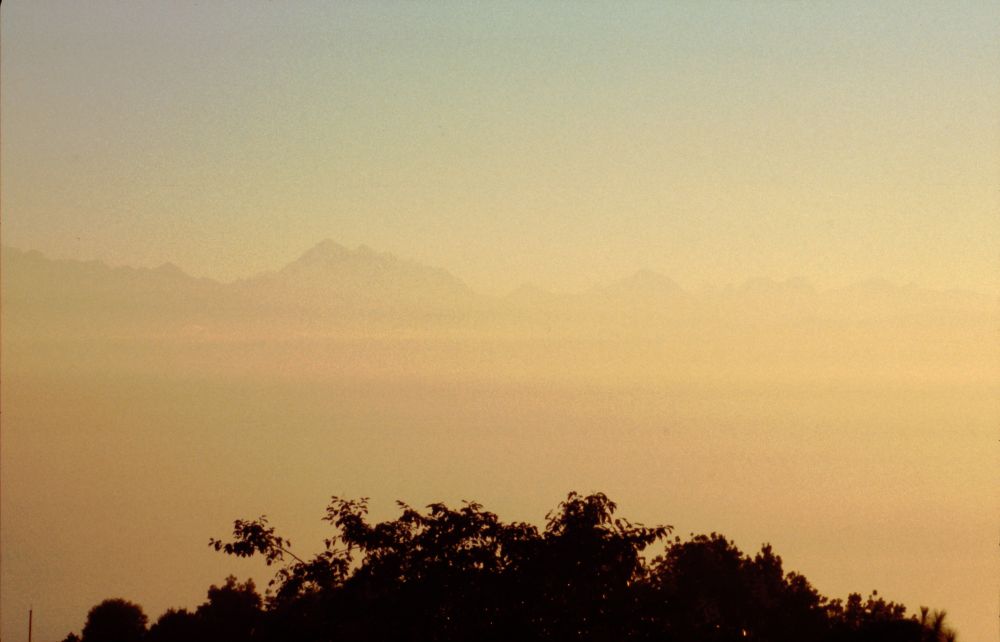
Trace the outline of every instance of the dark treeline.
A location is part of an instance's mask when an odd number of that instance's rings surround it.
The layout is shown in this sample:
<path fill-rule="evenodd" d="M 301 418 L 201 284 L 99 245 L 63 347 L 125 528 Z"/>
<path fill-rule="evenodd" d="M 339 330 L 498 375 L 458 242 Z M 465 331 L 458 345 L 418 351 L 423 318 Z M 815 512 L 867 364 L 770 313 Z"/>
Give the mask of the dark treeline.
<path fill-rule="evenodd" d="M 235 522 L 232 541 L 211 540 L 213 548 L 240 557 L 259 555 L 279 569 L 264 598 L 251 581 L 240 583 L 232 577 L 208 590 L 207 601 L 193 611 L 170 609 L 150 626 L 140 606 L 121 600 L 107 600 L 91 609 L 82 633 L 82 642 L 538 641 L 633 641 L 722 642 L 749 640 L 777 642 L 942 642 L 956 638 L 943 624 L 944 614 L 923 609 L 909 616 L 904 606 L 877 597 L 852 594 L 845 601 L 821 596 L 802 575 L 783 570 L 781 558 L 766 545 L 752 557 L 718 534 L 671 537 L 671 526 L 643 526 L 615 516 L 616 505 L 602 494 L 583 496 L 573 493 L 546 518 L 544 529 L 525 523 L 506 523 L 474 502 L 455 509 L 435 503 L 422 512 L 401 503 L 402 515 L 394 521 L 369 523 L 366 500 L 332 499 L 325 518 L 336 530 L 323 551 L 311 559 L 298 558 L 264 518 Z"/>

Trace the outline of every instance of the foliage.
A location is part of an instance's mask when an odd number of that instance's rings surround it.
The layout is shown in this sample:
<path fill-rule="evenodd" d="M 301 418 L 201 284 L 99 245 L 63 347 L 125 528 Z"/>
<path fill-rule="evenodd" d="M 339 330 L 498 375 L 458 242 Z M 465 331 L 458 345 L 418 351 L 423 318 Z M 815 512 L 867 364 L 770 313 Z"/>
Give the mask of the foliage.
<path fill-rule="evenodd" d="M 138 642 L 143 639 L 146 633 L 147 617 L 140 606 L 123 599 L 108 599 L 93 607 L 88 614 L 86 623 L 82 632 L 82 642 Z"/>
<path fill-rule="evenodd" d="M 147 635 L 147 642 L 170 642 L 178 640 L 187 640 L 194 642 L 202 639 L 200 626 L 196 615 L 184 609 L 169 609 L 151 626 Z"/>
<path fill-rule="evenodd" d="M 852 594 L 843 602 L 821 596 L 802 575 L 784 570 L 781 558 L 766 544 L 753 558 L 716 533 L 667 540 L 672 527 L 636 524 L 617 516 L 617 505 L 601 493 L 584 496 L 572 492 L 538 527 L 523 522 L 506 523 L 477 503 L 466 502 L 456 509 L 437 502 L 422 511 L 400 502 L 398 519 L 375 523 L 368 519 L 368 499 L 331 498 L 324 517 L 334 530 L 321 551 L 308 560 L 292 553 L 290 541 L 276 534 L 265 518 L 235 521 L 231 541 L 209 540 L 212 548 L 238 557 L 261 556 L 267 564 L 279 566 L 265 601 L 250 580 L 241 584 L 233 577 L 209 589 L 207 601 L 194 611 L 166 611 L 145 636 L 151 642 L 315 642 L 335 640 L 483 641 L 685 641 L 724 642 L 750 640 L 781 642 L 812 640 L 820 642 L 954 642 L 954 633 L 944 625 L 944 613 L 922 609 L 919 616 L 907 617 L 905 607 L 878 597 Z M 646 551 L 660 542 L 662 553 L 647 561 Z"/>

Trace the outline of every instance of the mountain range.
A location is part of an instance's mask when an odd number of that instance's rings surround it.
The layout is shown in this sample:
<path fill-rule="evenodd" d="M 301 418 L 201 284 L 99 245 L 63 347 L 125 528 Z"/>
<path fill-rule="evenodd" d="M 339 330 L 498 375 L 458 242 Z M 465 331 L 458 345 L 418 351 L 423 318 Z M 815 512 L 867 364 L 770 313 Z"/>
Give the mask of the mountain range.
<path fill-rule="evenodd" d="M 415 318 L 436 313 L 497 315 L 563 311 L 568 315 L 601 316 L 601 313 L 691 315 L 724 319 L 734 315 L 743 317 L 890 318 L 897 316 L 989 313 L 996 310 L 996 299 L 975 292 L 932 290 L 874 280 L 820 292 L 803 279 L 775 280 L 760 277 L 735 285 L 689 292 L 667 276 L 645 269 L 611 283 L 576 294 L 554 293 L 527 283 L 503 298 L 479 294 L 450 272 L 361 246 L 352 250 L 327 238 L 282 268 L 229 283 L 193 277 L 169 262 L 156 268 L 110 267 L 98 261 L 52 260 L 38 252 L 2 247 L 2 295 L 5 308 L 33 307 L 100 314 L 125 313 L 175 316 L 187 314 L 213 315 L 271 308 L 271 314 L 319 311 L 393 316 L 404 312 Z"/>

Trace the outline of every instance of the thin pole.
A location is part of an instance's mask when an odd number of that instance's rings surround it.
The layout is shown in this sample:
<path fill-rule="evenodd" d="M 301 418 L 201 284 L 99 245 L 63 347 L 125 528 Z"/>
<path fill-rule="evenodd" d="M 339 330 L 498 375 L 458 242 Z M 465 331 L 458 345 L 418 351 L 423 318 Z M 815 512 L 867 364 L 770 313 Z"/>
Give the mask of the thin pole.
<path fill-rule="evenodd" d="M 32 636 L 33 614 L 33 610 L 29 608 L 29 621 L 28 638 L 28 642 L 32 642 Z"/>

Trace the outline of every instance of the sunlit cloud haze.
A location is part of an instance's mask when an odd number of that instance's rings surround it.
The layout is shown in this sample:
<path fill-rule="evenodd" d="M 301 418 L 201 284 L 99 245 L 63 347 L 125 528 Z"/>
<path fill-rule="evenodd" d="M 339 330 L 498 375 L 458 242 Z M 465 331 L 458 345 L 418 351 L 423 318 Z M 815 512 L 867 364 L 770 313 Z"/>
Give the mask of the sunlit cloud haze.
<path fill-rule="evenodd" d="M 2 638 L 18 639 L 29 604 L 35 606 L 37 640 L 61 640 L 100 599 L 119 595 L 140 602 L 153 619 L 170 606 L 195 606 L 227 573 L 267 580 L 266 568 L 221 557 L 205 545 L 235 518 L 267 514 L 305 550 L 322 545 L 321 509 L 330 494 L 372 497 L 375 517 L 393 517 L 394 504 L 476 499 L 505 518 L 538 521 L 568 490 L 605 491 L 635 520 L 674 523 L 680 533 L 720 530 L 749 551 L 766 540 L 828 596 L 872 589 L 909 605 L 945 608 L 963 640 L 989 639 L 996 634 L 996 421 L 1000 418 L 997 292 L 1000 288 L 1000 8 L 994 3 L 634 3 L 621 7 L 533 3 L 133 3 L 5 2 L 0 10 L 2 271 Z"/>

